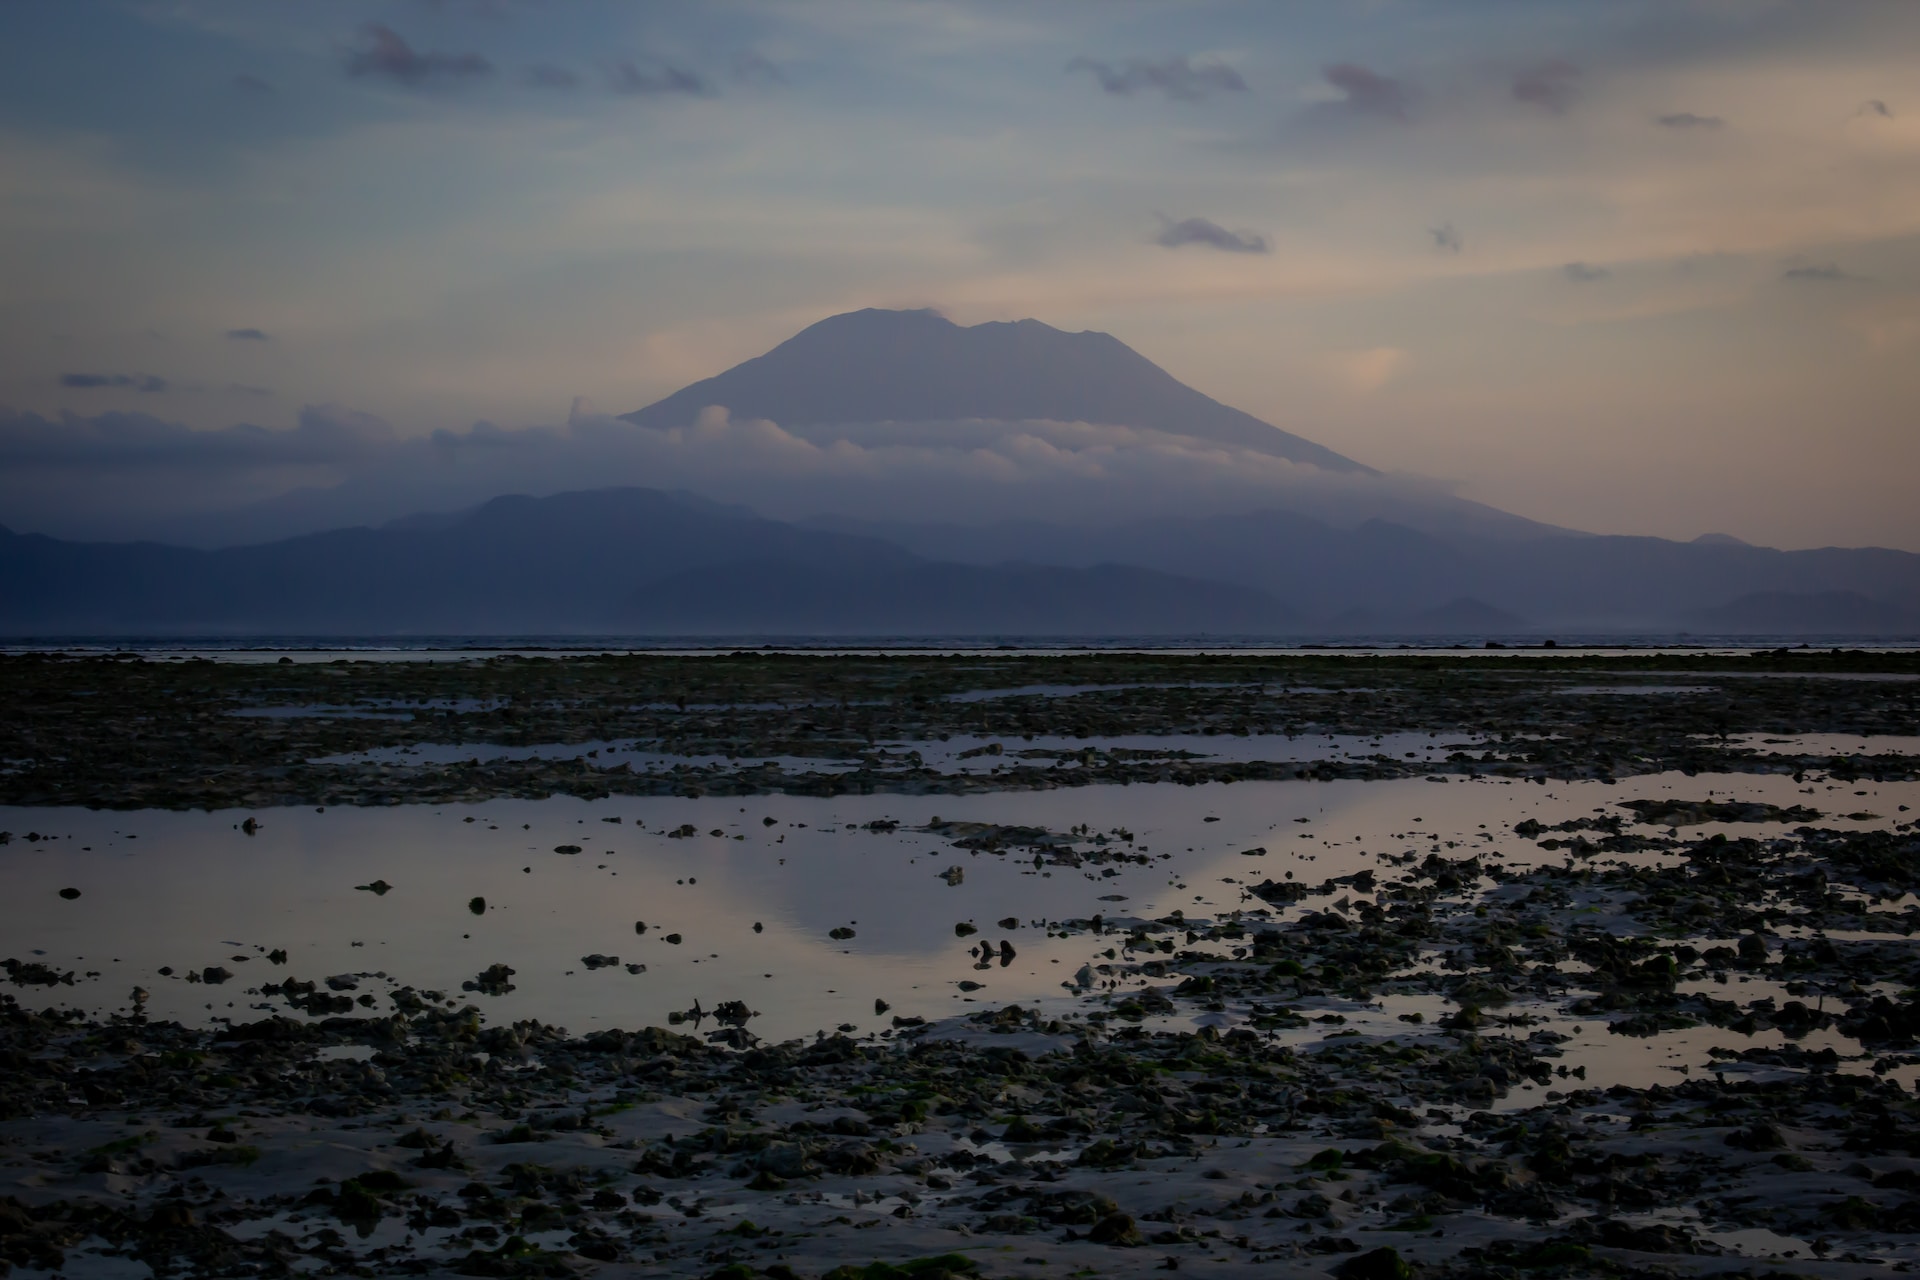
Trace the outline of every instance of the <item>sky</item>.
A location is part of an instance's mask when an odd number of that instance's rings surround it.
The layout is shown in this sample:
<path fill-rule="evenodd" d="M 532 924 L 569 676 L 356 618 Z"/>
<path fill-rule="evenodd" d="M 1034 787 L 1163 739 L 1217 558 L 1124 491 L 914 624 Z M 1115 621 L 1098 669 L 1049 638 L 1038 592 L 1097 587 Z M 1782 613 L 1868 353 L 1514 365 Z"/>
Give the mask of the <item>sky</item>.
<path fill-rule="evenodd" d="M 1199 390 L 1385 472 L 1556 525 L 1687 539 L 1715 531 L 1774 546 L 1920 545 L 1920 3 L 1840 0 L 1111 0 L 1028 4 L 919 0 L 603 3 L 590 0 L 346 0 L 299 6 L 243 0 L 13 0 L 0 11 L 0 404 L 0 524 L 77 534 L 190 493 L 248 501 L 329 481 L 357 450 L 421 467 L 435 436 L 542 429 L 630 411 L 764 350 L 824 316 L 861 307 L 934 307 L 961 323 L 1024 318 L 1109 332 Z"/>

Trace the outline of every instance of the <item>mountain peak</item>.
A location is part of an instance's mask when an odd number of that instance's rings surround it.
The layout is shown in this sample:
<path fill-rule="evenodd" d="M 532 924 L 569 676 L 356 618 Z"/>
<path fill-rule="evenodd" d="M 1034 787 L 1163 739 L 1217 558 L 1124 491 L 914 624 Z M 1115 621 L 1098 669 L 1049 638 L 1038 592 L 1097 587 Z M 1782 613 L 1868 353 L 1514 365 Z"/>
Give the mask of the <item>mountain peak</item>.
<path fill-rule="evenodd" d="M 1032 318 L 959 326 L 934 309 L 895 311 L 870 308 L 824 318 L 767 352 L 624 417 L 639 426 L 669 428 L 690 425 L 707 406 L 722 405 L 737 417 L 764 418 L 789 426 L 964 420 L 1051 420 L 1160 430 L 1246 448 L 1329 470 L 1367 473 L 1370 469 L 1309 440 L 1288 433 L 1186 386 L 1111 335 L 1097 331 L 1066 332 Z"/>

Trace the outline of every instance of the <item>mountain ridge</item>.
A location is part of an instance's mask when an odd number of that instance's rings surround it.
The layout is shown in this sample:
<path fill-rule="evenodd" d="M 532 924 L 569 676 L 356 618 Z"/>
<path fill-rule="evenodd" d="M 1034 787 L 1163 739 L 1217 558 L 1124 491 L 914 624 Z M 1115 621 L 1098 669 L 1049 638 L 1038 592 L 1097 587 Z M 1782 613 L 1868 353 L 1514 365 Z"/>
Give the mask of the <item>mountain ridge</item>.
<path fill-rule="evenodd" d="M 881 540 L 804 528 L 726 509 L 696 497 L 628 487 L 539 497 L 506 495 L 449 518 L 340 529 L 239 548 L 203 550 L 152 543 L 76 543 L 30 534 L 0 533 L 0 634 L 710 634 L 717 630 L 1002 634 L 1234 632 L 1284 627 L 1292 615 L 1263 592 L 1133 567 L 971 566 L 929 561 Z"/>
<path fill-rule="evenodd" d="M 1378 519 L 1340 530 L 1287 511 L 1180 521 L 1148 520 L 1092 532 L 1032 523 L 970 549 L 953 543 L 948 529 L 931 543 L 875 525 L 857 534 L 774 520 L 686 493 L 614 487 L 539 497 L 509 494 L 465 510 L 210 551 L 155 543 L 83 543 L 0 530 L 0 634 L 591 634 L 1084 635 L 1514 634 L 1524 630 L 1911 635 L 1920 630 L 1920 556 L 1880 549 L 1797 552 L 1628 538 L 1444 539 Z"/>

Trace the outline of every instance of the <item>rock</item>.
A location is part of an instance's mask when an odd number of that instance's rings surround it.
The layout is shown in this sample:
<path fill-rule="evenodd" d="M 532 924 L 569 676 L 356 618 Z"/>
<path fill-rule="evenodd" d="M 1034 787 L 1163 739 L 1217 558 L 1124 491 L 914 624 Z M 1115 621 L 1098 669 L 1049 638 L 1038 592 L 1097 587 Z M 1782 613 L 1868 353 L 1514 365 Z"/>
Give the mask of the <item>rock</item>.
<path fill-rule="evenodd" d="M 211 966 L 203 969 L 200 974 L 201 980 L 205 983 L 219 985 L 229 980 L 234 976 L 229 970 L 219 966 Z"/>
<path fill-rule="evenodd" d="M 961 922 L 954 925 L 954 932 L 957 937 L 966 937 L 974 934 L 978 932 L 977 927 L 971 923 Z"/>
<path fill-rule="evenodd" d="M 1023 1116 L 1016 1116 L 1005 1128 L 1001 1136 L 1003 1141 L 1012 1144 L 1036 1143 L 1046 1140 L 1046 1133 Z"/>
<path fill-rule="evenodd" d="M 1392 1247 L 1384 1246 L 1348 1258 L 1334 1269 L 1334 1274 L 1344 1280 L 1412 1280 L 1414 1270 Z"/>
<path fill-rule="evenodd" d="M 470 899 L 468 906 L 470 913 L 476 916 L 484 915 L 488 904 L 483 896 L 476 896 Z"/>
<path fill-rule="evenodd" d="M 562 844 L 554 847 L 553 852 L 563 855 L 576 855 L 582 852 L 582 846 L 571 844 Z"/>
<path fill-rule="evenodd" d="M 883 999 L 876 998 L 874 1002 L 874 1012 L 876 1016 L 882 1015 L 888 1012 L 891 1007 L 889 1003 Z"/>
<path fill-rule="evenodd" d="M 492 996 L 503 995 L 515 989 L 509 979 L 516 971 L 502 963 L 495 963 L 480 973 L 475 979 L 461 984 L 464 990 Z"/>
<path fill-rule="evenodd" d="M 719 1003 L 713 1011 L 713 1016 L 722 1023 L 736 1026 L 740 1026 L 753 1017 L 759 1016 L 758 1011 L 751 1010 L 743 1001 L 730 1000 Z"/>
<path fill-rule="evenodd" d="M 1145 1243 L 1133 1218 L 1128 1214 L 1116 1212 L 1108 1215 L 1095 1224 L 1085 1237 L 1092 1243 L 1124 1247 L 1136 1247 Z"/>
<path fill-rule="evenodd" d="M 1019 928 L 1019 921 L 1017 917 L 1010 916 L 997 921 L 998 927 L 1005 930 L 1011 930 Z"/>
<path fill-rule="evenodd" d="M 841 926 L 830 930 L 829 937 L 834 940 L 839 941 L 847 940 L 856 936 L 855 932 L 851 927 Z"/>
<path fill-rule="evenodd" d="M 73 887 L 66 887 L 58 891 L 58 896 L 69 901 L 77 899 L 81 896 L 81 891 Z"/>
<path fill-rule="evenodd" d="M 958 886 L 963 882 L 965 873 L 962 866 L 956 864 L 937 874 L 942 879 L 951 887 Z"/>
<path fill-rule="evenodd" d="M 812 1171 L 807 1148 L 795 1142 L 773 1142 L 761 1151 L 756 1160 L 757 1167 L 761 1172 L 782 1180 L 790 1180 L 805 1177 Z"/>
<path fill-rule="evenodd" d="M 355 890 L 372 892 L 377 896 L 383 896 L 393 889 L 392 885 L 382 879 L 378 879 L 370 883 L 355 886 Z"/>
<path fill-rule="evenodd" d="M 581 964 L 591 971 L 596 971 L 602 968 L 618 966 L 621 962 L 617 956 L 610 956 L 598 953 L 594 953 L 581 958 Z"/>
<path fill-rule="evenodd" d="M 1776 1125 L 1760 1119 L 1752 1124 L 1727 1135 L 1725 1141 L 1728 1146 L 1751 1151 L 1777 1151 L 1786 1148 L 1787 1144 L 1784 1136 Z"/>

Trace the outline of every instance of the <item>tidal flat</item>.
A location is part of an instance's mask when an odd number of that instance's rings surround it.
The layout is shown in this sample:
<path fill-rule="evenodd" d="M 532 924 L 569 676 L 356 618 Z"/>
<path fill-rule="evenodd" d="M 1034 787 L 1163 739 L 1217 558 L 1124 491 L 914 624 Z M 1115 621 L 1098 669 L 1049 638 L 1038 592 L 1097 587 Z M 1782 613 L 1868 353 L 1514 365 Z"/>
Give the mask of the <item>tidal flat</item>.
<path fill-rule="evenodd" d="M 0 658 L 0 1054 L 0 1262 L 23 1275 L 945 1276 L 1192 1275 L 1482 1276 L 1872 1275 L 1920 1263 L 1920 654 L 1829 650 L 1591 655 L 1534 650 L 1445 655 L 910 654 L 498 655 L 455 661 L 222 662 L 41 654 Z"/>

